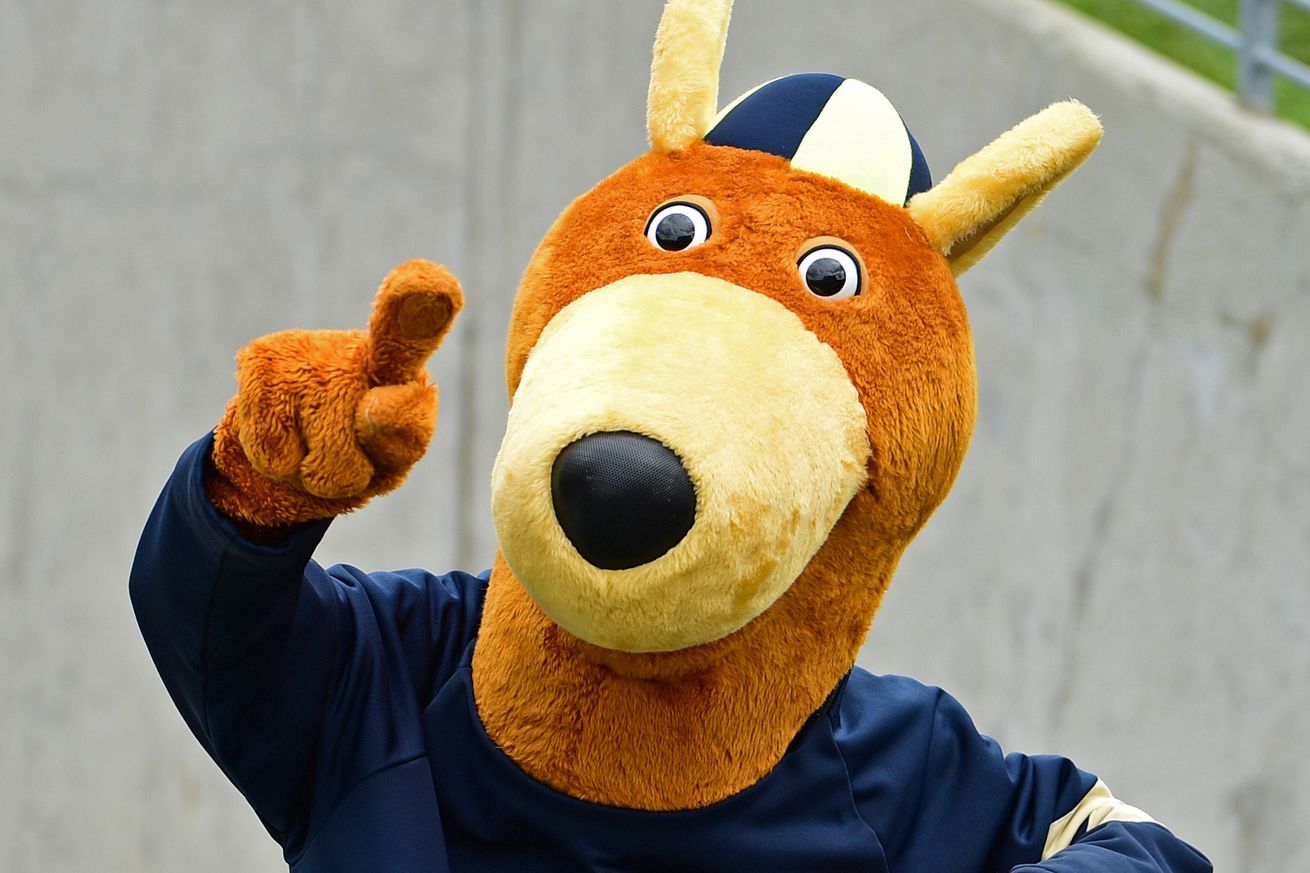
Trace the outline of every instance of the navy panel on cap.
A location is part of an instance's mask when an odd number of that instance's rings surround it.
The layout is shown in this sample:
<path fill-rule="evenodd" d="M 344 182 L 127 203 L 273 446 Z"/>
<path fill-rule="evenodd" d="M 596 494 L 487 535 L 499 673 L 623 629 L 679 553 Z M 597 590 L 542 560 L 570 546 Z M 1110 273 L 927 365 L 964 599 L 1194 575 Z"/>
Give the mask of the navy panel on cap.
<path fill-rule="evenodd" d="M 845 79 L 831 74 L 810 73 L 787 76 L 762 86 L 730 111 L 704 138 L 706 143 L 767 152 L 790 160 L 813 123 L 823 110 L 828 100 Z"/>
<path fill-rule="evenodd" d="M 930 189 L 933 183 L 929 166 L 923 153 L 917 141 L 907 127 L 906 132 L 909 139 L 912 151 L 912 165 L 908 189 L 906 197 L 906 202 L 917 194 Z"/>

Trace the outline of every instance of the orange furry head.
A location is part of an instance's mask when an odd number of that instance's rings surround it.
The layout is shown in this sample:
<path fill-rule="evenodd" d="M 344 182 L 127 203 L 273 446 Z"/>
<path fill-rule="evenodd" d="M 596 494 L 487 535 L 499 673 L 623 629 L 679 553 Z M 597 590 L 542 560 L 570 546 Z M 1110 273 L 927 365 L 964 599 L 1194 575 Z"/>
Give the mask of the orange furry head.
<path fill-rule="evenodd" d="M 670 0 L 657 42 L 648 116 L 653 149 L 571 204 L 548 234 L 525 274 L 511 319 L 506 370 L 514 405 L 493 478 L 493 510 L 501 547 L 473 664 L 479 711 L 491 737 L 529 773 L 575 796 L 638 809 L 677 809 L 707 805 L 751 784 L 773 767 L 800 726 L 849 670 L 901 552 L 948 492 L 966 451 L 976 409 L 971 335 L 954 276 L 976 261 L 1095 146 L 1100 125 L 1077 104 L 1063 104 L 1027 121 L 931 188 L 922 154 L 886 98 L 863 83 L 823 76 L 787 77 L 748 93 L 715 117 L 713 105 L 730 1 Z M 659 741 L 669 735 L 694 737 L 679 752 Z"/>

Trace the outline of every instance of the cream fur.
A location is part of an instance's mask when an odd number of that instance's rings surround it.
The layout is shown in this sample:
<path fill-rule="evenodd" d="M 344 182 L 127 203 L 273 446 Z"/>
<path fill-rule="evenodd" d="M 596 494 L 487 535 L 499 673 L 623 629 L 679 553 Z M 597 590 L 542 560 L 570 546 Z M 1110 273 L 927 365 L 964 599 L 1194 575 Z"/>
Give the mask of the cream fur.
<path fill-rule="evenodd" d="M 1094 151 L 1102 136 L 1102 128 L 1096 116 L 1088 108 L 1074 100 L 1054 105 L 1027 119 L 960 164 L 940 184 L 914 197 L 907 206 L 912 216 L 924 228 L 930 240 L 950 261 L 953 273 L 958 277 L 974 265 L 1058 184 L 1071 173 Z"/>
<path fill-rule="evenodd" d="M 506 435 L 493 472 L 493 515 L 505 561 L 543 611 L 566 630 L 595 645 L 631 652 L 671 651 L 717 640 L 738 629 L 769 607 L 800 575 L 865 479 L 869 452 L 863 407 L 837 353 L 804 327 L 796 315 L 774 300 L 725 281 L 694 273 L 631 276 L 579 298 L 553 317 L 529 358 L 509 415 Z M 697 520 L 684 540 L 656 561 L 628 570 L 604 571 L 579 557 L 555 519 L 550 492 L 550 469 L 559 450 L 584 434 L 625 429 L 659 439 L 680 455 L 697 489 Z"/>
<path fill-rule="evenodd" d="M 676 151 L 701 138 L 711 127 L 717 106 L 720 67 L 725 49 L 732 0 L 669 0 L 665 7 L 656 36 L 648 96 L 647 125 L 652 148 L 661 152 Z"/>

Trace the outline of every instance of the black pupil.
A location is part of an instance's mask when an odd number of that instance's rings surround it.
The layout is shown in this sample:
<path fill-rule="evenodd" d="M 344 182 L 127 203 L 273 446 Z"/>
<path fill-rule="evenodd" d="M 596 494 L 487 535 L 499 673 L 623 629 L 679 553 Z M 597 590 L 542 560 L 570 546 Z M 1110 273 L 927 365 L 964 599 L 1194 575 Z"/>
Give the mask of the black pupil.
<path fill-rule="evenodd" d="M 842 265 L 838 260 L 828 257 L 815 259 L 807 268 L 805 279 L 808 286 L 812 292 L 819 296 L 830 297 L 842 291 L 846 284 L 847 275 Z"/>
<path fill-rule="evenodd" d="M 655 229 L 656 241 L 660 248 L 669 251 L 681 251 L 691 245 L 695 238 L 696 228 L 692 218 L 682 213 L 672 213 L 660 219 Z"/>

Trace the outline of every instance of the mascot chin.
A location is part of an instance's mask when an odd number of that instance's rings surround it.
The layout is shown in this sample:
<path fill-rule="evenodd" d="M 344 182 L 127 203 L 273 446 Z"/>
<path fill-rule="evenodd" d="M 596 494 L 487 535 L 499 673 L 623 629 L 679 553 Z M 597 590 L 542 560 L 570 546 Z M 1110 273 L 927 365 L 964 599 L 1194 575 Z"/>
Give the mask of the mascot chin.
<path fill-rule="evenodd" d="M 647 105 L 651 149 L 566 208 L 528 264 L 509 322 L 506 369 L 512 407 L 491 482 L 499 549 L 487 574 L 368 573 L 310 558 L 331 520 L 400 485 L 436 428 L 437 394 L 423 367 L 464 303 L 456 278 L 427 260 L 404 263 L 383 281 L 366 331 L 285 331 L 256 340 L 238 354 L 238 391 L 213 432 L 186 450 L 147 523 L 132 572 L 131 595 L 140 626 L 165 685 L 195 736 L 253 807 L 295 871 L 677 871 L 1188 873 L 1212 869 L 1199 853 L 1065 758 L 1005 755 L 942 690 L 853 667 L 858 651 L 904 549 L 949 491 L 975 424 L 976 376 L 970 331 L 956 281 L 1092 152 L 1102 135 L 1096 117 L 1078 102 L 1056 104 L 1003 135 L 934 185 L 922 150 L 891 103 L 873 86 L 832 74 L 787 75 L 716 106 L 731 0 L 669 0 L 657 36 Z"/>

